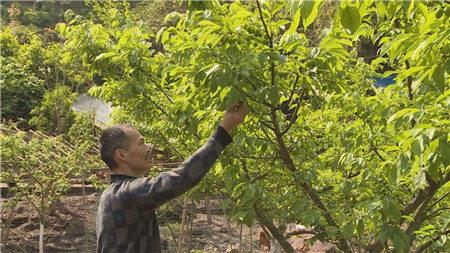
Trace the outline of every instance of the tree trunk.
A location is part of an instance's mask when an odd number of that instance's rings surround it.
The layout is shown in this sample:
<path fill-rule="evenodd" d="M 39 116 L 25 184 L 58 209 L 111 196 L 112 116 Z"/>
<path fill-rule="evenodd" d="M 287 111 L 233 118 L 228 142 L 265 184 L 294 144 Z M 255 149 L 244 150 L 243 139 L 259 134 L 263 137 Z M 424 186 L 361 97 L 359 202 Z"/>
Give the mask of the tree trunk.
<path fill-rule="evenodd" d="M 17 205 L 17 202 L 14 203 L 14 204 L 10 206 L 9 212 L 7 217 L 6 224 L 1 224 L 3 225 L 2 236 L 2 241 L 3 239 L 6 245 L 8 243 L 8 239 L 10 231 L 12 219 L 14 214 L 14 210 Z"/>
<path fill-rule="evenodd" d="M 294 253 L 296 252 L 287 240 L 280 232 L 269 218 L 259 210 L 255 207 L 255 210 L 260 223 L 268 229 L 274 238 L 280 245 L 286 253 Z"/>

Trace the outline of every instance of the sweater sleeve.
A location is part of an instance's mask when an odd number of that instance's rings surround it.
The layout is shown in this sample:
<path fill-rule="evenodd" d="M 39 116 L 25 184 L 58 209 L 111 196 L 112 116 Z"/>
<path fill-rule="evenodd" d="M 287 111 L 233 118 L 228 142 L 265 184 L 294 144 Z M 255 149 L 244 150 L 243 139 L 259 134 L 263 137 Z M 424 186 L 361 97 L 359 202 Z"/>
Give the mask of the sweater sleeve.
<path fill-rule="evenodd" d="M 153 178 L 141 178 L 130 181 L 124 181 L 119 189 L 117 189 L 116 195 L 125 202 L 128 202 L 123 204 L 138 205 L 144 209 L 153 209 L 184 193 L 196 185 L 203 178 L 213 165 L 226 146 L 233 140 L 226 130 L 219 126 L 216 130 L 207 140 L 200 149 L 199 149 L 179 166 L 179 167 L 168 172 L 164 172 Z"/>

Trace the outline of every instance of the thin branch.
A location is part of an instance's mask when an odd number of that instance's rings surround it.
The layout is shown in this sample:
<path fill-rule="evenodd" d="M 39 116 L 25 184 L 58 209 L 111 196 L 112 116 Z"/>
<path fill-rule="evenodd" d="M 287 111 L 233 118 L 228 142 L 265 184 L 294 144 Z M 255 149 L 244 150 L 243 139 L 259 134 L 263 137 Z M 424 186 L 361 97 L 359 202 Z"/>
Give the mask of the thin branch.
<path fill-rule="evenodd" d="M 263 85 L 267 85 L 270 83 L 267 83 L 263 80 L 259 79 L 259 77 L 255 76 L 257 75 L 251 74 L 252 77 L 263 84 Z M 256 87 L 254 87 L 255 89 L 256 91 Z"/>
<path fill-rule="evenodd" d="M 263 24 L 265 32 L 266 32 L 267 37 L 269 41 L 269 47 L 272 48 L 273 48 L 273 44 L 272 37 L 269 32 L 266 24 L 263 17 L 261 6 L 259 1 L 258 0 L 256 1 L 258 9 L 260 16 L 260 18 Z"/>
<path fill-rule="evenodd" d="M 297 103 L 297 105 L 293 113 L 292 114 L 291 118 L 288 125 L 281 133 L 282 136 L 286 134 L 289 130 L 293 124 L 295 120 L 294 121 L 294 117 L 298 114 L 297 113 L 300 106 L 300 99 Z"/>
<path fill-rule="evenodd" d="M 268 160 L 281 159 L 281 157 L 280 156 L 270 157 L 260 157 L 250 156 L 238 155 L 234 157 L 239 158 L 251 159 L 258 160 Z"/>
<path fill-rule="evenodd" d="M 259 123 L 273 131 L 274 131 L 274 128 L 267 123 L 266 123 L 263 121 L 259 121 Z"/>
<path fill-rule="evenodd" d="M 288 104 L 290 104 L 292 100 L 293 96 L 295 93 L 296 87 L 299 80 L 299 75 L 297 73 L 293 73 L 297 76 L 296 77 L 294 81 L 293 87 L 291 91 L 290 95 L 287 101 L 288 101 Z"/>
<path fill-rule="evenodd" d="M 149 78 L 155 85 L 158 91 L 160 91 L 162 94 L 163 92 L 163 94 L 171 104 L 175 104 L 174 103 L 171 99 L 169 95 L 166 92 L 165 93 L 163 89 L 158 87 L 159 85 L 150 75 Z"/>
<path fill-rule="evenodd" d="M 423 244 L 412 252 L 416 253 L 419 253 L 423 251 L 441 238 L 442 235 L 450 234 L 450 229 L 448 229 L 443 232 L 443 233 L 438 235 L 434 237 L 430 240 Z"/>
<path fill-rule="evenodd" d="M 450 191 L 449 191 L 446 193 L 430 205 L 431 206 L 436 206 L 437 202 L 438 203 L 445 198 L 450 194 Z"/>
<path fill-rule="evenodd" d="M 253 96 L 249 96 L 249 94 L 245 93 L 240 87 L 235 84 L 232 84 L 232 86 L 236 88 L 239 92 L 248 98 L 256 103 L 260 103 L 257 99 L 252 97 Z M 267 105 L 266 101 L 265 103 L 264 101 L 263 104 Z"/>
<path fill-rule="evenodd" d="M 304 227 L 306 228 L 299 228 L 293 231 L 287 233 L 287 234 L 289 237 L 294 235 L 307 234 L 316 234 L 316 233 L 313 228 L 308 228 Z"/>
<path fill-rule="evenodd" d="M 378 151 L 378 150 L 374 145 L 372 141 L 373 140 L 369 141 L 369 144 L 371 148 L 379 158 L 383 161 L 385 161 L 385 159 Z"/>
<path fill-rule="evenodd" d="M 438 209 L 434 211 L 428 215 L 427 214 L 426 219 L 430 219 L 437 216 L 441 214 L 441 212 L 446 210 L 450 210 L 450 206 L 445 206 L 447 207 L 443 207 Z"/>
<path fill-rule="evenodd" d="M 162 112 L 165 116 L 169 117 L 169 114 L 155 102 L 145 93 L 141 93 L 144 97 L 145 98 L 149 101 Z"/>

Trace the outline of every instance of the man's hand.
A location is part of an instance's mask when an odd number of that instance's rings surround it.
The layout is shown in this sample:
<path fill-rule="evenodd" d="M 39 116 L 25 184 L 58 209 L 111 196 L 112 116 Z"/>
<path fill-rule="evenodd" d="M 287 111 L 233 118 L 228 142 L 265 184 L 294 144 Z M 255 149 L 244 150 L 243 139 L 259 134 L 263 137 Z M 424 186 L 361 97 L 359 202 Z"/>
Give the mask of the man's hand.
<path fill-rule="evenodd" d="M 239 104 L 231 106 L 225 113 L 221 122 L 220 125 L 222 127 L 229 133 L 236 127 L 244 121 L 246 116 L 248 112 L 248 108 L 246 104 L 244 103 L 239 103 Z"/>

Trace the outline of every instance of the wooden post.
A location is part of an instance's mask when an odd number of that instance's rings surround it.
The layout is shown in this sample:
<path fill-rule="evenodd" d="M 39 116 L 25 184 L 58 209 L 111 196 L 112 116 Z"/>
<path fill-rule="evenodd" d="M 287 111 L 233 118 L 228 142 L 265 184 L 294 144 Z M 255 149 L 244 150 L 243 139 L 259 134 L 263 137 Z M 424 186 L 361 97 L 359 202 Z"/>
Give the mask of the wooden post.
<path fill-rule="evenodd" d="M 191 243 L 193 231 L 193 227 L 194 211 L 194 199 L 191 195 L 191 200 L 190 217 L 189 235 L 189 236 L 187 244 L 187 252 L 190 252 L 191 248 Z"/>
<path fill-rule="evenodd" d="M 84 234 L 84 251 L 85 253 L 88 252 L 88 244 L 87 240 L 88 234 L 88 220 L 87 222 L 88 217 L 87 210 L 86 197 L 85 182 L 86 178 L 85 176 L 85 172 L 83 169 L 82 176 L 82 192 L 83 204 L 84 222 Z"/>
<path fill-rule="evenodd" d="M 44 253 L 44 221 L 41 221 L 40 224 L 39 242 L 39 253 Z"/>
<path fill-rule="evenodd" d="M 175 233 L 171 227 L 171 226 L 165 214 L 163 214 L 163 216 L 164 218 L 170 233 L 174 242 L 174 247 L 176 248 L 178 244 L 178 243 Z"/>
<path fill-rule="evenodd" d="M 209 195 L 206 195 L 205 200 L 206 209 L 207 215 L 207 221 L 210 226 L 212 223 L 211 210 L 210 199 Z"/>
<path fill-rule="evenodd" d="M 240 228 L 239 239 L 239 246 L 238 251 L 239 253 L 243 252 L 242 249 L 242 238 L 243 224 L 240 224 Z"/>
<path fill-rule="evenodd" d="M 181 250 L 183 238 L 184 227 L 186 218 L 186 214 L 187 200 L 187 194 L 184 199 L 183 212 L 182 217 L 182 221 L 181 223 L 179 236 L 178 241 L 178 247 L 177 252 L 180 253 L 181 253 Z"/>
<path fill-rule="evenodd" d="M 253 246 L 253 242 L 252 235 L 253 231 L 252 230 L 253 226 L 250 226 L 249 230 L 250 228 L 250 253 L 252 253 Z"/>

